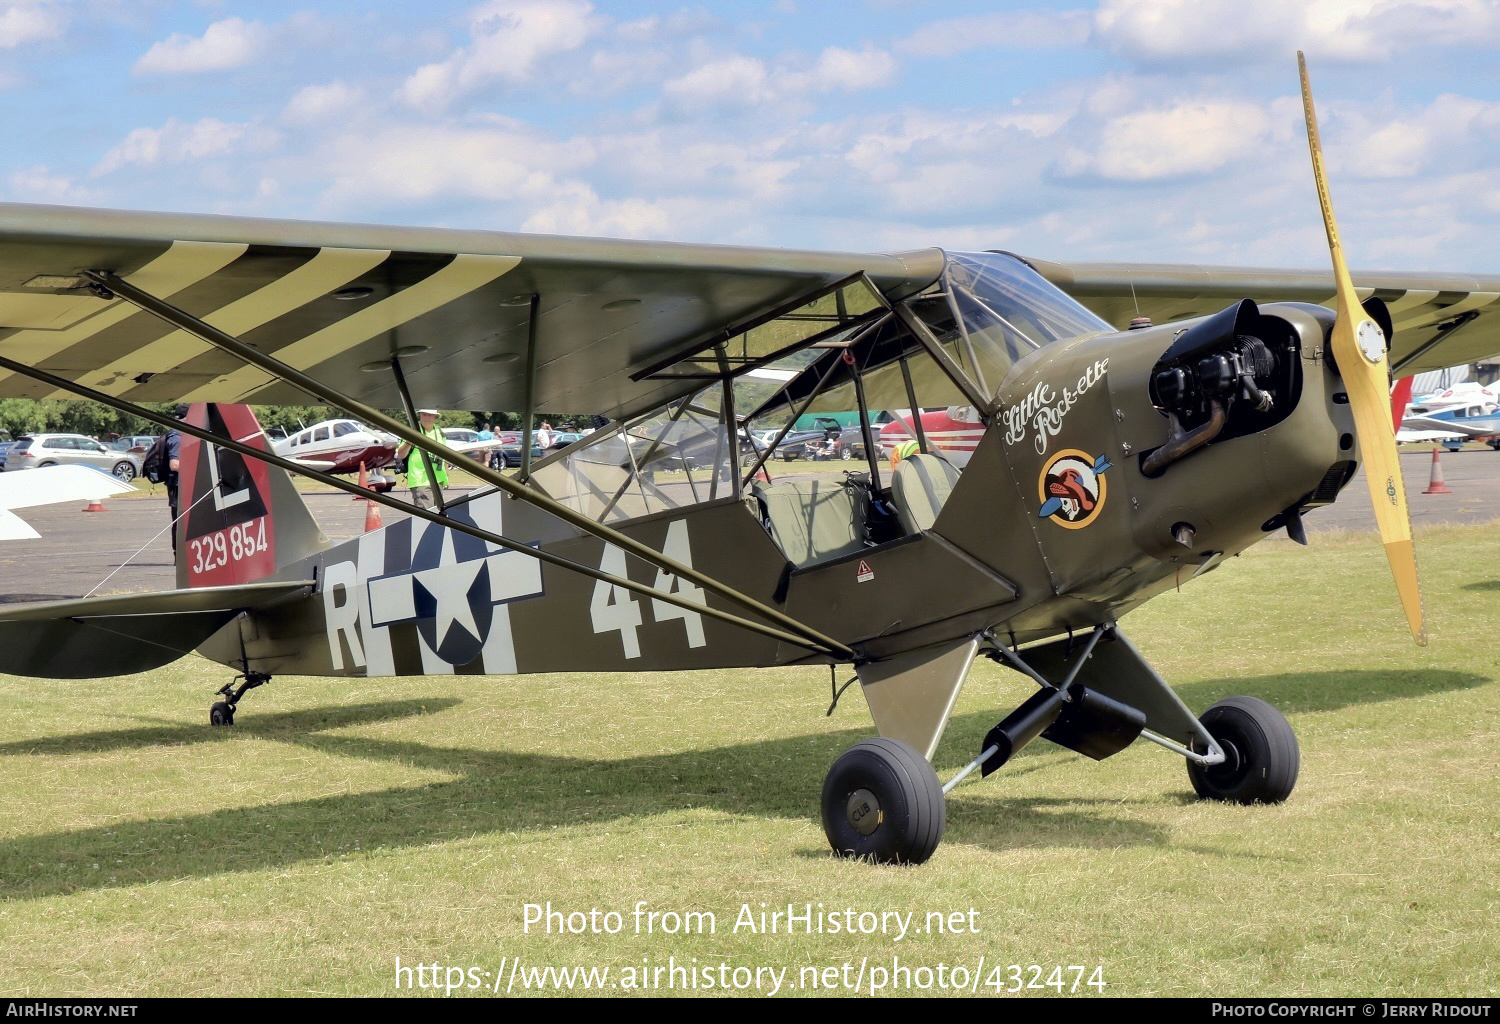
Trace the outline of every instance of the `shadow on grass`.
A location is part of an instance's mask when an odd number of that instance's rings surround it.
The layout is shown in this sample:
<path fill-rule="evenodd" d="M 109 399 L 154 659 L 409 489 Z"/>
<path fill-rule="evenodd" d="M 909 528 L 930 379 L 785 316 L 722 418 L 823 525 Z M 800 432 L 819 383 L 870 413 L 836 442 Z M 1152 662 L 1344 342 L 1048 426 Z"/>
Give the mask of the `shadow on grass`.
<path fill-rule="evenodd" d="M 1200 714 L 1215 702 L 1228 696 L 1243 695 L 1260 697 L 1287 714 L 1329 711 L 1357 705 L 1474 688 L 1488 684 L 1492 679 L 1472 673 L 1443 670 L 1411 671 L 1337 670 L 1204 680 L 1186 683 L 1173 687 L 1190 709 Z"/>
<path fill-rule="evenodd" d="M 229 740 L 248 733 L 258 738 L 298 743 L 319 731 L 371 724 L 443 711 L 462 703 L 457 698 L 443 697 L 430 699 L 365 703 L 346 707 L 330 706 L 293 712 L 256 714 L 250 705 L 243 706 L 249 712 L 233 730 L 208 727 L 206 712 L 202 725 L 169 723 L 153 726 L 14 741 L 0 745 L 0 755 L 65 755 L 158 746 L 177 746 Z"/>
<path fill-rule="evenodd" d="M 522 833 L 705 808 L 728 814 L 804 819 L 817 816 L 817 790 L 831 763 L 848 745 L 871 734 L 867 725 L 834 733 L 619 760 L 431 746 L 416 742 L 327 734 L 332 730 L 399 719 L 454 708 L 459 700 L 438 697 L 246 716 L 233 731 L 169 724 L 0 744 L 0 754 L 41 756 L 221 741 L 231 736 L 276 740 L 337 756 L 393 762 L 455 776 L 450 782 L 278 803 L 0 840 L 0 898 L 26 898 L 263 868 L 468 838 L 481 833 Z M 970 795 L 952 807 L 948 840 L 988 848 L 1104 848 L 1171 843 L 1164 828 L 1109 815 L 1119 802 Z M 1476 674 L 1442 671 L 1409 674 L 1351 670 L 1200 681 L 1178 689 L 1195 710 L 1234 692 L 1261 696 L 1289 713 L 1323 711 L 1368 702 L 1475 687 L 1490 681 Z M 997 710 L 960 715 L 951 722 L 940 761 L 946 776 L 1002 713 Z M 1021 751 L 1002 773 L 1014 775 L 1058 767 L 1076 755 L 1039 742 Z"/>
<path fill-rule="evenodd" d="M 1488 580 L 1464 585 L 1462 589 L 1471 591 L 1488 592 L 1500 591 L 1500 580 Z"/>
<path fill-rule="evenodd" d="M 436 747 L 415 742 L 329 735 L 326 730 L 391 720 L 455 706 L 456 700 L 436 698 L 246 717 L 232 735 L 280 740 L 332 755 L 394 762 L 455 776 L 454 781 L 216 811 L 178 818 L 135 821 L 0 840 L 0 899 L 20 899 L 265 868 L 462 839 L 485 833 L 522 833 L 705 808 L 728 814 L 803 819 L 816 816 L 819 784 L 834 759 L 849 745 L 871 734 L 867 725 L 837 733 L 617 760 L 594 760 L 545 754 Z M 949 825 L 951 840 L 995 847 L 1094 845 L 1078 836 L 1088 832 L 1106 846 L 1166 841 L 1157 828 L 1112 818 L 1077 808 L 1075 801 L 1002 800 L 985 800 L 979 813 L 966 806 Z M 219 741 L 230 731 L 185 725 L 163 725 L 6 744 L 0 755 L 54 755 Z M 1012 774 L 1050 767 L 1071 755 L 1040 744 L 1023 751 L 1005 771 Z M 953 722 L 958 737 L 982 736 L 996 717 L 987 712 L 961 716 Z"/>

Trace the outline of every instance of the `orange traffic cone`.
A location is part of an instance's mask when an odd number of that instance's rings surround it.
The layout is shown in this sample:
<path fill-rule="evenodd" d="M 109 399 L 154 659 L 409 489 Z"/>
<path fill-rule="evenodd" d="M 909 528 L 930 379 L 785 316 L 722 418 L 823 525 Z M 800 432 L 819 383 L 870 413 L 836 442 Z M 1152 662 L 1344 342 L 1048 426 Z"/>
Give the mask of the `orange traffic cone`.
<path fill-rule="evenodd" d="M 360 463 L 358 485 L 361 490 L 369 490 L 369 485 L 367 475 L 366 465 L 362 460 Z M 355 495 L 352 500 L 367 500 Z"/>
<path fill-rule="evenodd" d="M 86 512 L 107 512 L 108 510 L 105 506 L 102 499 L 98 498 L 93 498 L 88 505 L 81 511 Z"/>
<path fill-rule="evenodd" d="M 1454 493 L 1445 486 L 1444 476 L 1439 459 L 1440 450 L 1436 445 L 1433 449 L 1429 488 L 1421 493 L 1426 494 L 1449 494 Z"/>
<path fill-rule="evenodd" d="M 364 533 L 372 532 L 384 528 L 379 508 L 379 504 L 368 499 L 361 499 L 367 501 L 367 509 L 364 526 Z"/>

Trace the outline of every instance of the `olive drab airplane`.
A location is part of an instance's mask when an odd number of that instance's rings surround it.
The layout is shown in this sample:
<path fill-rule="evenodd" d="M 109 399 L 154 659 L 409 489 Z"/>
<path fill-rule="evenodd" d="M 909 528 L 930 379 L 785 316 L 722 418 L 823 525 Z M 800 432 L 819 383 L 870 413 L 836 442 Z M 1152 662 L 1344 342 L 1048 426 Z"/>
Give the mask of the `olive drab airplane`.
<path fill-rule="evenodd" d="M 237 672 L 210 710 L 213 723 L 230 724 L 248 690 L 280 675 L 500 674 L 802 665 L 852 666 L 880 734 L 845 751 L 824 780 L 821 816 L 833 850 L 878 861 L 923 862 L 943 834 L 946 792 L 975 770 L 989 775 L 1037 736 L 1100 760 L 1143 738 L 1181 756 L 1201 797 L 1238 802 L 1284 801 L 1298 779 L 1298 744 L 1284 717 L 1256 697 L 1231 697 L 1197 716 L 1139 654 L 1116 623 L 1125 613 L 1281 529 L 1300 539 L 1304 512 L 1335 500 L 1362 460 L 1412 633 L 1425 635 L 1387 397 L 1389 366 L 1404 375 L 1500 351 L 1500 276 L 1346 273 L 1307 97 L 1309 136 L 1334 273 L 1051 263 L 1002 252 L 825 253 L 0 205 L 0 396 L 86 397 L 173 427 L 139 402 L 190 402 L 183 424 L 177 590 L 0 609 L 0 670 L 33 677 L 78 678 L 147 671 L 196 650 Z M 289 471 L 357 488 L 275 454 L 245 403 L 327 403 L 435 460 L 449 450 L 413 428 L 416 407 L 592 410 L 611 423 L 535 463 L 527 437 L 518 474 L 468 466 L 486 486 L 422 510 L 378 494 L 411 517 L 343 544 L 329 544 L 293 487 Z M 971 664 L 986 656 L 1029 677 L 1036 692 L 1001 716 L 968 766 L 943 785 L 930 763 Z M 859 473 L 782 472 L 748 434 L 813 413 L 859 411 L 865 463 Z M 872 410 L 907 409 L 918 451 L 892 468 L 879 459 Z M 964 460 L 950 461 L 923 428 L 922 409 L 952 409 L 978 433 Z"/>

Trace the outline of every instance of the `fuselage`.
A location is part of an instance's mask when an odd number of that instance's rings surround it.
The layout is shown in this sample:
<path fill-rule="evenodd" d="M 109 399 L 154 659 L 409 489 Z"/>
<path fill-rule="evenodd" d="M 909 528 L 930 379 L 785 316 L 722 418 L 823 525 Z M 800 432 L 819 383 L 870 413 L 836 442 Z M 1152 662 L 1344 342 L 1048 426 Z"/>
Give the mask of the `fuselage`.
<path fill-rule="evenodd" d="M 860 660 L 876 659 L 988 629 L 1023 643 L 1115 620 L 1158 592 L 1188 581 L 1266 536 L 1311 505 L 1330 502 L 1357 466 L 1353 426 L 1340 380 L 1324 355 L 1331 313 L 1321 307 L 1283 304 L 1263 307 L 1254 323 L 1274 353 L 1261 385 L 1271 397 L 1269 411 L 1249 410 L 1227 390 L 1211 401 L 1187 392 L 1158 393 L 1181 367 L 1208 394 L 1212 361 L 1246 343 L 1242 333 L 1183 340 L 1188 325 L 1174 324 L 1122 333 L 1103 332 L 1045 346 L 1020 359 L 998 388 L 999 406 L 930 527 L 808 564 L 793 564 L 755 510 L 731 485 L 693 504 L 610 523 L 614 528 L 852 647 Z M 234 623 L 202 649 L 212 657 L 268 673 L 361 675 L 687 669 L 829 660 L 790 644 L 551 565 L 441 525 L 410 519 L 282 565 L 272 578 L 317 580 L 316 594 Z M 700 604 L 740 611 L 529 504 L 490 491 L 448 509 L 453 518 Z M 1222 400 L 1234 411 L 1221 431 L 1161 468 L 1147 457 L 1205 429 L 1193 409 Z M 888 499 L 888 477 L 874 491 Z"/>

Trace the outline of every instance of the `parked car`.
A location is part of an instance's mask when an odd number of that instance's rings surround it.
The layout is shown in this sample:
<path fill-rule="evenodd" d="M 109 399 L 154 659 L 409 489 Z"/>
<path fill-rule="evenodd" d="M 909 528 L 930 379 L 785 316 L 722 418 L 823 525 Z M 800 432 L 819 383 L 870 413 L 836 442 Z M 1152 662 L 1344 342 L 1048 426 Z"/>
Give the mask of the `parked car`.
<path fill-rule="evenodd" d="M 794 431 L 788 433 L 776 450 L 776 455 L 784 461 L 813 458 L 812 450 L 825 446 L 830 439 L 828 430 L 820 429 Z M 834 438 L 840 436 L 834 432 Z"/>
<path fill-rule="evenodd" d="M 518 468 L 522 463 L 522 448 L 518 440 L 501 445 L 497 448 L 491 450 L 491 468 Z M 533 464 L 540 461 L 547 453 L 534 441 L 532 447 L 531 459 Z"/>
<path fill-rule="evenodd" d="M 143 457 L 149 450 L 157 438 L 150 435 L 133 435 L 131 436 L 123 436 L 106 444 L 107 448 L 119 452 L 131 452 L 139 454 Z"/>
<path fill-rule="evenodd" d="M 5 454 L 4 470 L 9 471 L 48 467 L 56 465 L 87 465 L 109 473 L 125 483 L 140 475 L 143 455 L 132 452 L 114 451 L 92 438 L 75 434 L 37 434 L 19 438 Z"/>

